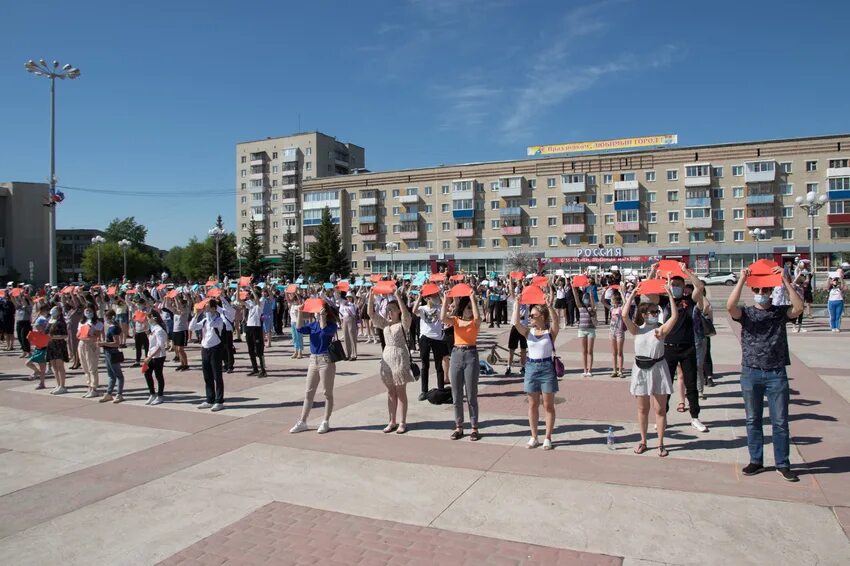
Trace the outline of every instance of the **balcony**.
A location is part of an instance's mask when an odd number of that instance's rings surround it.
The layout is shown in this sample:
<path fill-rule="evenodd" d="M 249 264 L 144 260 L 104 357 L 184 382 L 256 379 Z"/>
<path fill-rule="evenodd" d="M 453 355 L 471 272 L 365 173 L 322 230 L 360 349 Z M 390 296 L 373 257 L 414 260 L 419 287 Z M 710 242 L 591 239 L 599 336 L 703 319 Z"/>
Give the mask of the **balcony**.
<path fill-rule="evenodd" d="M 828 168 L 826 173 L 827 178 L 842 177 L 850 177 L 850 167 L 840 167 L 838 168 Z"/>
<path fill-rule="evenodd" d="M 287 182 L 285 179 L 281 186 L 282 189 L 287 190 L 293 190 L 297 189 L 297 181 Z"/>
<path fill-rule="evenodd" d="M 507 208 L 500 209 L 499 214 L 501 218 L 512 217 L 517 217 L 521 215 L 522 211 L 521 207 L 509 207 Z"/>
<path fill-rule="evenodd" d="M 420 201 L 420 197 L 417 193 L 417 195 L 404 195 L 398 197 L 399 202 L 403 204 L 416 204 Z"/>
<path fill-rule="evenodd" d="M 452 193 L 452 197 L 454 200 L 461 199 L 469 199 L 474 198 L 476 185 L 477 183 L 475 179 L 459 179 L 451 182 Z"/>
<path fill-rule="evenodd" d="M 850 190 L 832 190 L 828 192 L 829 201 L 835 201 L 850 200 Z"/>
<path fill-rule="evenodd" d="M 283 218 L 296 218 L 299 212 L 295 211 L 285 211 L 281 214 Z"/>
<path fill-rule="evenodd" d="M 499 190 L 500 196 L 508 198 L 509 197 L 522 197 L 525 181 L 524 177 L 510 177 L 508 178 L 503 178 L 499 180 L 500 185 Z"/>
<path fill-rule="evenodd" d="M 585 223 L 577 224 L 563 224 L 563 233 L 568 234 L 579 234 L 584 233 L 585 229 Z"/>
<path fill-rule="evenodd" d="M 306 244 L 315 243 L 316 241 L 316 236 L 314 235 L 305 235 L 304 238 L 304 243 Z"/>
<path fill-rule="evenodd" d="M 685 206 L 692 207 L 707 208 L 711 206 L 711 197 L 698 197 L 694 198 L 685 198 Z"/>
<path fill-rule="evenodd" d="M 298 176 L 299 172 L 298 168 L 296 167 L 285 167 L 281 170 L 281 174 L 284 176 Z"/>
<path fill-rule="evenodd" d="M 376 233 L 372 234 L 361 234 L 361 237 L 362 241 L 375 241 L 378 239 L 378 235 L 379 234 Z"/>
<path fill-rule="evenodd" d="M 452 211 L 452 217 L 456 219 L 470 219 L 474 217 L 474 209 L 456 209 Z"/>
<path fill-rule="evenodd" d="M 474 228 L 463 228 L 461 229 L 455 229 L 455 238 L 472 238 L 474 233 Z"/>
<path fill-rule="evenodd" d="M 364 197 L 366 198 L 361 198 L 359 201 L 360 206 L 377 206 L 378 204 L 378 198 L 376 197 Z"/>
<path fill-rule="evenodd" d="M 522 231 L 522 226 L 506 226 L 501 228 L 501 235 L 506 236 L 512 236 L 521 235 Z"/>
<path fill-rule="evenodd" d="M 755 162 L 749 162 L 745 163 L 745 183 L 767 183 L 774 182 L 776 178 L 776 169 L 775 162 L 770 160 L 763 160 Z"/>
<path fill-rule="evenodd" d="M 267 175 L 266 173 L 262 172 L 258 173 L 251 173 L 249 177 L 250 180 L 263 180 Z"/>
<path fill-rule="evenodd" d="M 249 164 L 252 166 L 257 166 L 264 165 L 266 162 L 266 157 L 264 156 L 258 158 L 254 158 L 257 156 L 251 156 L 251 161 L 250 159 Z"/>
<path fill-rule="evenodd" d="M 326 207 L 333 209 L 340 209 L 340 199 L 335 200 L 311 201 L 306 201 L 303 203 L 303 207 L 305 210 L 312 209 L 322 209 Z"/>
<path fill-rule="evenodd" d="M 615 222 L 615 231 L 620 232 L 634 232 L 640 230 L 640 223 L 637 221 L 631 221 L 627 222 Z"/>
<path fill-rule="evenodd" d="M 407 231 L 398 233 L 399 238 L 403 240 L 415 240 L 419 238 L 419 230 L 414 230 L 412 231 Z"/>
<path fill-rule="evenodd" d="M 587 190 L 586 175 L 561 175 L 561 192 L 564 194 L 570 194 L 583 193 Z"/>
<path fill-rule="evenodd" d="M 362 225 L 363 224 L 376 224 L 377 222 L 377 216 L 375 215 L 361 215 L 359 219 L 359 223 Z"/>
<path fill-rule="evenodd" d="M 619 201 L 614 203 L 614 207 L 615 211 L 630 210 L 640 210 L 640 200 L 635 200 L 633 201 Z"/>
<path fill-rule="evenodd" d="M 827 214 L 827 224 L 830 226 L 845 225 L 850 224 L 850 214 Z"/>
<path fill-rule="evenodd" d="M 636 180 L 631 180 L 627 181 L 618 181 L 614 183 L 615 190 L 632 190 L 639 189 L 639 182 Z"/>
<path fill-rule="evenodd" d="M 755 227 L 773 227 L 775 223 L 775 217 L 771 216 L 764 216 L 760 217 L 750 217 L 746 219 L 746 225 L 748 228 Z"/>
<path fill-rule="evenodd" d="M 419 212 L 409 212 L 407 213 L 400 213 L 400 222 L 417 222 L 419 219 Z"/>
<path fill-rule="evenodd" d="M 585 211 L 585 205 L 582 203 L 569 203 L 571 204 L 566 204 L 562 206 L 562 212 L 565 214 L 583 214 Z"/>
<path fill-rule="evenodd" d="M 746 205 L 774 204 L 775 199 L 775 194 L 759 194 L 757 195 L 748 195 L 746 198 Z"/>
<path fill-rule="evenodd" d="M 262 214 L 251 214 L 251 219 L 256 222 L 263 222 L 265 218 L 266 217 Z"/>
<path fill-rule="evenodd" d="M 684 218 L 684 224 L 687 229 L 710 229 L 712 226 L 712 219 L 709 215 L 709 217 L 695 218 Z"/>
<path fill-rule="evenodd" d="M 286 205 L 287 204 L 295 204 L 299 203 L 297 197 L 286 197 L 282 199 L 282 204 Z"/>
<path fill-rule="evenodd" d="M 265 191 L 267 187 L 260 185 L 262 186 L 249 186 L 248 189 L 251 194 L 261 193 Z"/>

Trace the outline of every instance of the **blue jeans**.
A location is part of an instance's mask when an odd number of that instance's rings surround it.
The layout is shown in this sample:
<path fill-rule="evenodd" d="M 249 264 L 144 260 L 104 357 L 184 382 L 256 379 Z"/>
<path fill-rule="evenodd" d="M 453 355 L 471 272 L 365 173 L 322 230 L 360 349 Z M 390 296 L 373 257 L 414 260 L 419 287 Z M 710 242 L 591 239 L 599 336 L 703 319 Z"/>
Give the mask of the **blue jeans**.
<path fill-rule="evenodd" d="M 830 325 L 831 329 L 840 329 L 841 323 L 841 318 L 843 314 L 844 306 L 844 302 L 841 300 L 830 300 L 828 303 L 828 309 L 830 320 Z"/>
<path fill-rule="evenodd" d="M 790 442 L 788 419 L 789 397 L 789 385 L 785 368 L 769 370 L 764 370 L 743 366 L 740 380 L 745 406 L 748 448 L 751 463 L 763 465 L 763 446 L 764 442 L 762 422 L 765 394 L 767 398 L 772 428 L 772 439 L 776 468 L 790 468 L 789 454 Z"/>
<path fill-rule="evenodd" d="M 294 350 L 297 352 L 303 352 L 303 337 L 298 331 L 296 323 L 298 321 L 292 321 L 291 327 Z"/>
<path fill-rule="evenodd" d="M 113 362 L 109 350 L 104 350 L 104 359 L 109 379 L 108 384 L 107 393 L 112 394 L 117 381 L 117 395 L 123 395 L 124 381 L 123 370 L 118 362 Z"/>

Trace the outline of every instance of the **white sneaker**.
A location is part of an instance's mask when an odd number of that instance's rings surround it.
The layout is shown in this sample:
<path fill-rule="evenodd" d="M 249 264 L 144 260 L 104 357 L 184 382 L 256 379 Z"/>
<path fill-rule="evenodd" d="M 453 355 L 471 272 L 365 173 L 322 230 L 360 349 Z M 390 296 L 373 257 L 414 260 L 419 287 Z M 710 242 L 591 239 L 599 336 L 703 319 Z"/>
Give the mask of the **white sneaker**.
<path fill-rule="evenodd" d="M 532 449 L 536 448 L 540 446 L 540 442 L 536 438 L 532 437 L 528 440 L 527 444 L 527 448 Z"/>
<path fill-rule="evenodd" d="M 115 398 L 109 393 L 105 393 L 101 398 L 99 401 L 101 403 L 105 403 L 113 400 Z"/>
<path fill-rule="evenodd" d="M 317 430 L 318 435 L 319 434 L 324 434 L 328 432 L 329 432 L 329 425 L 328 421 L 322 421 L 319 426 Z"/>
<path fill-rule="evenodd" d="M 67 391 L 66 387 L 62 386 L 58 387 L 53 391 L 53 394 L 63 394 L 67 393 Z"/>
<path fill-rule="evenodd" d="M 150 404 L 151 405 L 158 405 L 163 403 L 163 398 L 160 396 L 156 396 Z"/>
<path fill-rule="evenodd" d="M 124 401 L 124 399 L 123 395 L 119 395 L 116 395 L 113 401 L 114 404 L 116 404 L 120 403 Z"/>
<path fill-rule="evenodd" d="M 213 405 L 208 402 L 204 402 L 197 406 L 197 409 L 208 409 L 212 407 Z"/>
<path fill-rule="evenodd" d="M 290 429 L 289 433 L 297 433 L 302 432 L 308 430 L 308 426 L 307 426 L 306 422 L 300 420 Z"/>
<path fill-rule="evenodd" d="M 211 410 L 212 412 L 216 412 L 220 411 L 224 409 L 224 407 L 222 403 L 216 403 L 212 405 Z"/>
<path fill-rule="evenodd" d="M 151 394 L 145 404 L 146 405 L 151 405 L 154 400 L 156 396 Z"/>
<path fill-rule="evenodd" d="M 693 418 L 691 421 L 691 426 L 700 432 L 707 432 L 708 428 L 697 418 Z"/>
<path fill-rule="evenodd" d="M 553 446 L 550 438 L 545 438 L 543 444 L 543 450 L 553 450 Z"/>

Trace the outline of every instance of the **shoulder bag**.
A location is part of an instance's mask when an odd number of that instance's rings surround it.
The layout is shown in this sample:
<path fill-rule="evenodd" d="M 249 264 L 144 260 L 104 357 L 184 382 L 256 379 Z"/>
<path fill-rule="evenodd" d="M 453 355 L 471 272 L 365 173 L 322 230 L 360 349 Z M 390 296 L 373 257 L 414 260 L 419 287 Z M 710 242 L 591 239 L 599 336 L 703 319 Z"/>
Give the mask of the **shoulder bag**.
<path fill-rule="evenodd" d="M 346 360 L 347 356 L 342 343 L 338 340 L 338 331 L 334 336 L 328 348 L 328 355 L 331 361 L 335 363 L 341 361 Z"/>
<path fill-rule="evenodd" d="M 407 335 L 404 329 L 403 323 L 399 322 L 399 324 L 402 324 L 402 330 L 405 341 L 406 347 L 407 345 L 410 361 L 410 369 L 415 381 L 419 381 L 421 371 L 418 364 L 413 361 L 413 357 L 411 352 L 409 348 L 409 342 L 407 338 Z"/>
<path fill-rule="evenodd" d="M 561 359 L 555 353 L 555 345 L 554 340 L 550 331 L 549 336 L 551 343 L 552 341 L 553 353 L 553 369 L 555 374 L 557 378 L 562 378 L 565 373 L 565 368 L 563 363 Z"/>

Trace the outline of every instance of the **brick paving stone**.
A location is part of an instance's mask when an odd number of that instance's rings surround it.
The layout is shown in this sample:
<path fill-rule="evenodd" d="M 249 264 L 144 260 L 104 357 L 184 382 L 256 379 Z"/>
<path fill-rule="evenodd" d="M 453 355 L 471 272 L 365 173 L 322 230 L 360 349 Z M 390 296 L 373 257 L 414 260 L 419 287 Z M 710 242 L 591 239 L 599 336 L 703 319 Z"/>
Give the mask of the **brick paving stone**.
<path fill-rule="evenodd" d="M 348 566 L 425 565 L 457 566 L 474 565 L 517 566 L 534 564 L 585 565 L 620 565 L 623 559 L 617 557 L 499 540 L 486 537 L 326 511 L 280 502 L 273 502 L 166 559 L 161 564 L 171 566 L 193 564 L 339 564 Z"/>

